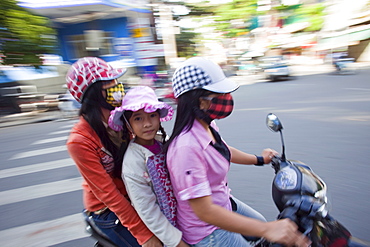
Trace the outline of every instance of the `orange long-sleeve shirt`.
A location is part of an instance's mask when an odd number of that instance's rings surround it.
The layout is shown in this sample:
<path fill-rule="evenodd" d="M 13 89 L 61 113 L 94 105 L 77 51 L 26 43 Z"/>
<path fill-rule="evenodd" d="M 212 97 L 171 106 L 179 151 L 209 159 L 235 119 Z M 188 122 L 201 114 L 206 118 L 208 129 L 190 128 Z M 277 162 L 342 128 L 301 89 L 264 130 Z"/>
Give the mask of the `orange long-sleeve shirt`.
<path fill-rule="evenodd" d="M 141 245 L 150 239 L 153 235 L 141 220 L 137 213 L 127 198 L 128 196 L 123 181 L 119 178 L 113 178 L 111 175 L 113 171 L 113 158 L 107 149 L 105 149 L 96 133 L 87 122 L 81 117 L 79 122 L 73 128 L 67 142 L 68 152 L 74 161 L 84 180 L 82 185 L 83 189 L 83 200 L 85 208 L 89 211 L 96 211 L 106 207 L 116 214 L 120 221 L 133 235 Z"/>

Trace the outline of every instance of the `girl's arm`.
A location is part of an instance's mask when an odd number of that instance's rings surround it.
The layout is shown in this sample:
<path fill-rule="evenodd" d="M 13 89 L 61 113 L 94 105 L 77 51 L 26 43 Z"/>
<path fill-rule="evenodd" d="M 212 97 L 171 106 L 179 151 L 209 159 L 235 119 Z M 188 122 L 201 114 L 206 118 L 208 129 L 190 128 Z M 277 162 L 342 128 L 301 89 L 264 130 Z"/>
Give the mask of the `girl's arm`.
<path fill-rule="evenodd" d="M 275 242 L 290 246 L 309 246 L 309 240 L 302 235 L 298 230 L 296 225 L 291 221 L 287 219 L 270 222 L 262 222 L 252 218 L 246 217 L 223 208 L 215 204 L 213 204 L 211 196 L 202 197 L 188 200 L 189 203 L 194 212 L 199 218 L 201 220 L 205 222 L 219 227 L 225 230 L 242 234 L 242 235 L 249 236 L 263 237 L 272 242 Z"/>
<path fill-rule="evenodd" d="M 171 247 L 177 246 L 180 242 L 182 237 L 182 233 L 175 227 L 171 224 L 162 212 L 156 202 L 156 196 L 151 187 L 146 180 L 142 177 L 136 175 L 130 174 L 123 174 L 123 179 L 125 183 L 126 187 L 128 193 L 132 203 L 138 214 L 143 221 L 149 229 L 153 233 L 161 240 L 164 245 Z"/>
<path fill-rule="evenodd" d="M 68 151 L 78 168 L 82 176 L 95 196 L 100 200 L 112 211 L 117 215 L 122 225 L 126 226 L 136 239 L 138 240 L 139 244 L 143 244 L 153 237 L 153 235 L 142 221 L 131 204 L 117 188 L 111 177 L 105 170 L 100 162 L 100 158 L 93 146 L 89 145 L 89 141 L 82 140 L 79 142 L 68 142 L 67 146 Z"/>
<path fill-rule="evenodd" d="M 231 161 L 232 163 L 241 164 L 256 164 L 258 163 L 256 155 L 249 154 L 239 150 L 233 147 L 229 146 L 228 146 L 231 153 Z M 275 150 L 269 149 L 264 149 L 262 153 L 263 161 L 264 159 L 264 164 L 267 164 L 271 162 L 271 158 L 278 154 Z"/>
<path fill-rule="evenodd" d="M 163 244 L 170 247 L 174 247 L 184 243 L 182 240 L 182 232 L 172 225 L 162 212 L 157 202 L 156 196 L 150 184 L 149 176 L 146 169 L 145 157 L 139 158 L 132 158 L 131 152 L 128 148 L 125 155 L 122 176 L 124 182 L 132 204 L 143 221 L 150 230 L 161 240 Z"/>

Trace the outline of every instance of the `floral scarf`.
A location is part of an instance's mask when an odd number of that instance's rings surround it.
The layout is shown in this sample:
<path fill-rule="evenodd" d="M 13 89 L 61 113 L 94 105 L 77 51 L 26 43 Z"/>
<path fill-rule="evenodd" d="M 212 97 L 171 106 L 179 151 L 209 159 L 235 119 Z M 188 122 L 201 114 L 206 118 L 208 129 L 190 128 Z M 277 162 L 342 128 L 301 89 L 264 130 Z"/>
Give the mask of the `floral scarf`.
<path fill-rule="evenodd" d="M 175 198 L 169 174 L 167 167 L 165 163 L 165 157 L 164 153 L 160 153 L 149 157 L 147 162 L 148 172 L 153 184 L 153 188 L 156 195 L 158 203 L 162 212 L 170 222 L 170 223 L 176 227 L 176 212 L 177 202 Z"/>

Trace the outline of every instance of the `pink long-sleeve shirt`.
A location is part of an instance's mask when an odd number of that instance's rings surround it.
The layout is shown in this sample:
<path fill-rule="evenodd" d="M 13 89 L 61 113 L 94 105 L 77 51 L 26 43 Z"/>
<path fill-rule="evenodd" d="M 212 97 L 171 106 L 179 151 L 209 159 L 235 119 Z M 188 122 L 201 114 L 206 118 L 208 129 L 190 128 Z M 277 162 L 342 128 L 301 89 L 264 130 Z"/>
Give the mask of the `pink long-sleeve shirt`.
<path fill-rule="evenodd" d="M 167 163 L 175 195 L 178 202 L 177 215 L 177 222 L 179 230 L 183 232 L 183 239 L 190 244 L 195 244 L 219 228 L 200 220 L 195 214 L 187 201 L 189 200 L 206 196 L 211 196 L 214 203 L 226 209 L 231 211 L 230 194 L 230 190 L 227 185 L 227 174 L 231 163 L 219 153 L 211 144 L 212 139 L 202 125 L 196 120 L 195 120 L 192 128 L 187 132 L 181 133 L 170 145 L 167 154 Z M 210 125 L 217 131 L 218 127 L 213 123 Z"/>

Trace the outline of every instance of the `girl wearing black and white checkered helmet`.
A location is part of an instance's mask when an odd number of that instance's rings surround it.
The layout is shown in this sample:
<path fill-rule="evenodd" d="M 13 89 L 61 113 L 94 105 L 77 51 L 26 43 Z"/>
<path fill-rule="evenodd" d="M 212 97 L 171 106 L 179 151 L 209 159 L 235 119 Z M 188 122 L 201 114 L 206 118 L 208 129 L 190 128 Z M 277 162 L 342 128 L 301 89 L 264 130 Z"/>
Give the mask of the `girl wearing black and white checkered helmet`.
<path fill-rule="evenodd" d="M 224 118 L 230 115 L 233 109 L 233 99 L 230 93 L 238 89 L 238 85 L 226 78 L 221 68 L 213 62 L 207 59 L 199 57 L 187 59 L 175 72 L 173 78 L 173 88 L 174 94 L 178 101 L 176 119 L 172 134 L 166 146 L 167 156 L 167 163 L 175 195 L 178 202 L 177 215 L 177 225 L 183 233 L 184 241 L 193 246 L 234 246 L 249 246 L 249 242 L 242 236 L 246 236 L 263 237 L 272 242 L 276 242 L 292 246 L 308 246 L 308 240 L 300 234 L 295 224 L 288 219 L 271 222 L 267 222 L 261 214 L 231 195 L 227 183 L 227 173 L 229 169 L 230 163 L 263 165 L 270 162 L 271 158 L 278 153 L 271 149 L 264 149 L 261 156 L 256 156 L 241 151 L 227 145 L 220 136 L 214 120 Z M 251 237 L 247 240 L 254 240 Z"/>

